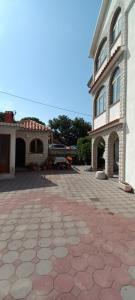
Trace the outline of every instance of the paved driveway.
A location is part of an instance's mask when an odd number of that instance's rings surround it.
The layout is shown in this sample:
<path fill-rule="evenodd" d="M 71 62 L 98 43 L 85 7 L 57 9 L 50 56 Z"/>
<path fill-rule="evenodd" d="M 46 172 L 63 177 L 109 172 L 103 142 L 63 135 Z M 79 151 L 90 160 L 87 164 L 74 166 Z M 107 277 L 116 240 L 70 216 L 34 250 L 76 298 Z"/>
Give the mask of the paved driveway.
<path fill-rule="evenodd" d="M 50 173 L 46 174 L 36 173 L 19 173 L 14 180 L 0 182 L 0 295 L 0 299 L 11 300 L 16 299 L 39 300 L 73 300 L 77 299 L 82 300 L 135 300 L 135 195 L 126 194 L 117 188 L 117 183 L 112 181 L 96 181 L 93 173 L 84 172 L 83 168 L 80 168 L 73 172 Z"/>

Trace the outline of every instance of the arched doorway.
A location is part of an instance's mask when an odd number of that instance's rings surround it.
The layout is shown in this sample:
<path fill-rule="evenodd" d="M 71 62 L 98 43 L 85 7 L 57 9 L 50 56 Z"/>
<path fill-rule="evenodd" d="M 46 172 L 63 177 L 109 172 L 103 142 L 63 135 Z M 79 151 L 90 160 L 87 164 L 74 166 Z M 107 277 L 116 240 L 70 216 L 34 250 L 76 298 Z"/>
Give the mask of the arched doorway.
<path fill-rule="evenodd" d="M 96 138 L 93 144 L 93 166 L 92 166 L 95 171 L 98 170 L 104 170 L 105 168 L 105 160 L 104 156 L 105 148 L 105 143 L 104 139 L 100 136 Z"/>
<path fill-rule="evenodd" d="M 16 141 L 16 168 L 21 168 L 25 167 L 25 141 L 21 138 L 17 138 Z"/>
<path fill-rule="evenodd" d="M 109 158 L 108 164 L 109 162 L 109 176 L 112 177 L 115 175 L 119 176 L 119 138 L 117 133 L 116 132 L 112 132 L 109 137 L 108 144 L 109 153 L 109 157 L 108 160 Z"/>

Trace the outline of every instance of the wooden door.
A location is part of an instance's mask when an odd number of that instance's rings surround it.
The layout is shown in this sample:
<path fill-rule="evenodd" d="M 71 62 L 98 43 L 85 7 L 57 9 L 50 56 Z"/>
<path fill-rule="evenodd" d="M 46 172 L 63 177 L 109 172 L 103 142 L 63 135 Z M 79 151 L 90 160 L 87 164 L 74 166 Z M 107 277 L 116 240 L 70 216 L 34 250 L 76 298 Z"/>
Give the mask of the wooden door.
<path fill-rule="evenodd" d="M 0 134 L 0 173 L 9 173 L 9 164 L 10 158 L 9 160 L 10 154 L 10 135 Z"/>

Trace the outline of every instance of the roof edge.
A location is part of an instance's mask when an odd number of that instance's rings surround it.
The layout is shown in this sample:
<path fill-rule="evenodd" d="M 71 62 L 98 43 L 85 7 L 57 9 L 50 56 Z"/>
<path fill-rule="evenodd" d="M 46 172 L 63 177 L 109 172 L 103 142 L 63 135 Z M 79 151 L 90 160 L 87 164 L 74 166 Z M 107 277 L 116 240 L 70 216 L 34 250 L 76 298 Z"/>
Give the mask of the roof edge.
<path fill-rule="evenodd" d="M 109 5 L 109 1 L 111 0 L 102 0 L 102 2 L 99 13 L 97 20 L 97 21 L 94 32 L 92 40 L 91 49 L 90 47 L 89 57 L 92 58 L 93 58 L 94 54 L 95 46 L 96 48 L 97 39 L 98 39 L 101 28 L 101 24 L 103 19 L 104 19 L 108 5 Z"/>

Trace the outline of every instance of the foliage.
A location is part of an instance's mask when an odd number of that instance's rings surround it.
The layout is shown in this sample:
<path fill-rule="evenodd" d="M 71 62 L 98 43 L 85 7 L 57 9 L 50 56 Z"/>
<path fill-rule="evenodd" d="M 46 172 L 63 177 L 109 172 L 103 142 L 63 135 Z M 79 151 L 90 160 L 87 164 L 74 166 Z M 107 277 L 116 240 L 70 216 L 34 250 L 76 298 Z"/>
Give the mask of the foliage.
<path fill-rule="evenodd" d="M 4 122 L 5 113 L 1 112 L 0 113 L 0 122 Z"/>
<path fill-rule="evenodd" d="M 91 139 L 89 137 L 85 137 L 83 138 L 79 138 L 77 142 L 78 155 L 81 162 L 82 161 L 84 163 L 90 164 L 91 160 Z"/>
<path fill-rule="evenodd" d="M 87 134 L 91 129 L 91 124 L 87 122 L 82 118 L 77 118 L 77 117 L 73 120 L 68 117 L 65 115 L 59 115 L 58 118 L 54 118 L 53 120 L 49 120 L 49 126 L 52 130 L 54 134 L 54 138 L 58 138 L 63 141 L 66 145 L 76 145 L 77 143 L 78 138 L 85 137 Z"/>
<path fill-rule="evenodd" d="M 44 125 L 46 124 L 37 118 L 35 117 L 26 117 L 24 118 L 23 118 L 19 121 L 22 121 L 20 122 L 28 120 L 32 120 L 42 125 Z"/>

